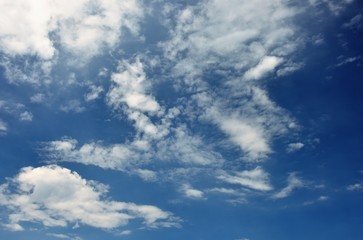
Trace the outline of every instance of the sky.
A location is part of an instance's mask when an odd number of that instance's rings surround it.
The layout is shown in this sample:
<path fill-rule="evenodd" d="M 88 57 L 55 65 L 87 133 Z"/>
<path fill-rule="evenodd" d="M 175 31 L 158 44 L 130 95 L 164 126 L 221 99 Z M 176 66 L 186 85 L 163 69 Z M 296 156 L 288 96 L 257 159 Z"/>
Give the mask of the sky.
<path fill-rule="evenodd" d="M 141 240 L 185 239 L 206 240 L 305 240 L 337 239 L 361 240 L 363 235 L 363 71 L 363 3 L 358 0 L 194 0 L 79 0 L 73 1 L 51 0 L 0 0 L 0 238 L 20 240 L 74 239 L 78 240 L 114 239 Z"/>

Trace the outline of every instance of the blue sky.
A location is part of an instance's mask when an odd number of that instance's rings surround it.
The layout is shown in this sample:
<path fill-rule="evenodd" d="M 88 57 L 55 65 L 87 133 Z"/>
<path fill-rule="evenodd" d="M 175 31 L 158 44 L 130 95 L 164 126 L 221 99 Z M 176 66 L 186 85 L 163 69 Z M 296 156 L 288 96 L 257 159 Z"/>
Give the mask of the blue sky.
<path fill-rule="evenodd" d="M 229 1 L 103 0 L 51 1 L 5 0 L 0 2 L 0 203 L 0 239 L 184 239 L 267 240 L 344 239 L 357 240 L 363 237 L 363 165 L 362 50 L 363 6 L 358 0 L 308 0 L 300 1 L 278 0 Z"/>

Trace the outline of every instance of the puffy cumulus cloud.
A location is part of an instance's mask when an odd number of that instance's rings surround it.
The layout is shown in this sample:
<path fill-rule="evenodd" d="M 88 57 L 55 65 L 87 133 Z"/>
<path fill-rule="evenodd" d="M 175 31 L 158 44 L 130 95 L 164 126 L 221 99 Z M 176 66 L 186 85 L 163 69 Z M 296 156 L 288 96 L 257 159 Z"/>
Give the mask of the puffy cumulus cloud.
<path fill-rule="evenodd" d="M 250 170 L 246 170 L 238 172 L 234 172 L 233 174 L 225 173 L 227 172 L 222 172 L 217 178 L 225 182 L 232 184 L 236 184 L 253 190 L 262 191 L 269 191 L 273 189 L 273 188 L 269 182 L 269 176 L 261 167 L 257 167 L 254 169 Z"/>
<path fill-rule="evenodd" d="M 103 46 L 113 46 L 118 42 L 124 28 L 128 29 L 134 33 L 138 33 L 138 22 L 143 13 L 138 1 L 134 0 L 119 1 L 115 0 L 104 1 L 100 0 L 93 1 L 87 0 L 83 0 L 71 2 L 42 0 L 34 2 L 25 0 L 6 0 L 0 2 L 0 7 L 3 11 L 0 20 L 3 24 L 0 27 L 0 47 L 3 52 L 10 55 L 35 55 L 43 59 L 49 59 L 53 58 L 59 49 L 56 49 L 56 45 L 60 45 L 71 52 L 93 55 L 98 53 Z"/>
<path fill-rule="evenodd" d="M 104 199 L 107 192 L 107 186 L 99 183 L 81 178 L 78 174 L 67 169 L 54 165 L 35 168 L 29 167 L 21 169 L 20 173 L 6 183 L 0 186 L 0 204 L 9 210 L 7 222 L 5 225 L 10 229 L 15 230 L 23 230 L 22 222 L 26 222 L 39 223 L 47 227 L 66 227 L 72 224 L 82 224 L 103 229 L 113 229 L 122 226 L 127 225 L 130 220 L 137 219 L 143 219 L 143 224 L 149 227 L 174 227 L 179 226 L 178 219 L 171 214 L 151 205 L 139 205 L 131 203 L 113 201 Z"/>
<path fill-rule="evenodd" d="M 108 93 L 108 104 L 113 107 L 117 108 L 121 106 L 121 104 L 126 104 L 128 108 L 145 112 L 156 112 L 160 110 L 160 106 L 152 95 L 148 94 L 150 90 L 151 84 L 147 81 L 145 72 L 144 71 L 144 66 L 139 57 L 137 57 L 135 62 L 131 63 L 126 61 L 121 61 L 118 67 L 118 72 L 112 74 L 111 79 L 114 84 Z"/>
<path fill-rule="evenodd" d="M 272 198 L 277 199 L 285 198 L 291 195 L 292 192 L 296 189 L 304 187 L 304 182 L 298 177 L 296 173 L 290 173 L 287 180 L 287 186 L 280 191 L 276 193 L 272 196 Z"/>
<path fill-rule="evenodd" d="M 127 115 L 128 119 L 134 122 L 134 126 L 139 133 L 143 134 L 152 139 L 160 139 L 169 133 L 168 126 L 170 123 L 170 118 L 173 118 L 172 113 L 175 109 L 171 109 L 168 114 L 165 115 L 165 111 L 159 104 L 151 93 L 151 83 L 149 78 L 148 80 L 144 69 L 144 65 L 141 61 L 139 55 L 134 62 L 124 60 L 119 63 L 118 71 L 111 75 L 112 84 L 107 94 L 107 104 L 115 111 L 119 113 L 121 111 L 122 113 Z M 150 118 L 150 116 L 157 116 L 160 123 L 154 123 Z"/>
<path fill-rule="evenodd" d="M 52 1 L 44 0 L 35 1 L 19 0 L 6 0 L 0 2 L 0 8 L 5 13 L 0 15 L 0 31 L 0 50 L 3 54 L 0 59 L 0 65 L 4 67 L 6 79 L 12 83 L 18 84 L 29 83 L 35 85 L 48 85 L 54 82 L 54 68 L 67 64 L 77 68 L 85 65 L 92 57 L 102 53 L 106 49 L 111 49 L 124 39 L 130 33 L 135 36 L 139 35 L 139 23 L 144 14 L 142 4 L 137 0 L 127 0 L 123 1 L 111 0 L 83 0 L 71 2 L 56 0 Z"/>

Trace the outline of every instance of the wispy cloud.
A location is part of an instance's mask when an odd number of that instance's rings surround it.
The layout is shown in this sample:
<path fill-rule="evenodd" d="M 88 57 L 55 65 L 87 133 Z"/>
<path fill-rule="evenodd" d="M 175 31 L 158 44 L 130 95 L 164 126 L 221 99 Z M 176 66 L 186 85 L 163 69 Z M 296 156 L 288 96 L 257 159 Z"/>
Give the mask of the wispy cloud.
<path fill-rule="evenodd" d="M 280 199 L 285 198 L 291 195 L 294 190 L 304 187 L 304 183 L 297 175 L 297 173 L 290 173 L 287 180 L 287 186 L 278 192 L 273 195 L 272 198 L 276 199 Z"/>
<path fill-rule="evenodd" d="M 245 170 L 240 172 L 236 172 L 232 174 L 224 173 L 220 174 L 217 178 L 223 181 L 231 184 L 235 184 L 251 189 L 261 191 L 269 191 L 273 189 L 269 182 L 269 175 L 260 167 L 256 167 L 255 169 L 249 170 Z"/>
<path fill-rule="evenodd" d="M 305 146 L 304 144 L 300 142 L 295 142 L 297 143 L 292 143 L 288 144 L 286 151 L 290 153 L 298 151 L 304 147 Z"/>

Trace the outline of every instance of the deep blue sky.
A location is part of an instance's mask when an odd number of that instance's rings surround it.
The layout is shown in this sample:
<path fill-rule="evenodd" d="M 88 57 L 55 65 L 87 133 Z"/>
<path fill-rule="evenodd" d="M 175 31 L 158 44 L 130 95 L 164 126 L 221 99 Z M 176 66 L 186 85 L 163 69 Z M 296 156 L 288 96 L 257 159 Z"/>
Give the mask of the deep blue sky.
<path fill-rule="evenodd" d="M 308 0 L 300 1 L 278 0 L 229 1 L 213 0 L 207 1 L 78 0 L 73 2 L 51 1 L 5 0 L 0 3 L 0 181 L 0 239 L 68 239 L 85 240 L 102 239 L 291 240 L 339 239 L 360 240 L 363 235 L 363 126 L 363 84 L 362 80 L 363 54 L 362 40 L 363 24 L 363 5 L 357 0 Z"/>

